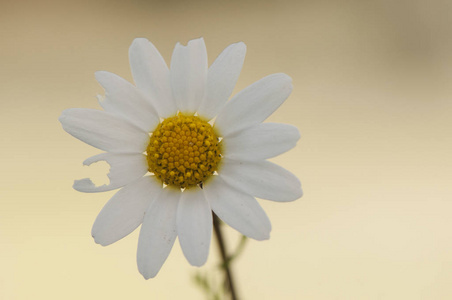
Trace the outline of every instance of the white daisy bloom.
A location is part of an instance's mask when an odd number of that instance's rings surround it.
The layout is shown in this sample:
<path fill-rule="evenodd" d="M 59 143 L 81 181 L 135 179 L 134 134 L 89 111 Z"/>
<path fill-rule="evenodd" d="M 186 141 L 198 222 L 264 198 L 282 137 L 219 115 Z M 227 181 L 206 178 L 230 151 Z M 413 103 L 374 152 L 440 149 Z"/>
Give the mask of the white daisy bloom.
<path fill-rule="evenodd" d="M 176 44 L 169 68 L 155 46 L 145 38 L 134 39 L 129 51 L 130 66 L 136 86 L 114 74 L 102 71 L 96 73 L 96 78 L 105 90 L 105 98 L 98 99 L 103 110 L 76 108 L 65 110 L 59 119 L 65 131 L 84 142 L 105 152 L 84 160 L 85 165 L 104 160 L 110 165 L 109 185 L 95 186 L 89 178 L 74 181 L 74 189 L 83 192 L 101 192 L 121 188 L 102 209 L 94 223 L 92 232 L 95 242 L 104 246 L 116 242 L 132 232 L 141 224 L 137 254 L 138 269 L 146 279 L 156 276 L 168 256 L 177 236 L 184 254 L 191 265 L 200 266 L 207 261 L 212 231 L 212 211 L 226 223 L 248 237 L 258 240 L 268 239 L 271 229 L 270 221 L 255 197 L 281 202 L 292 201 L 302 196 L 301 183 L 292 173 L 266 160 L 294 147 L 300 136 L 297 128 L 289 125 L 262 122 L 282 104 L 292 91 L 291 78 L 284 74 L 273 74 L 258 81 L 243 90 L 228 101 L 241 71 L 246 51 L 245 43 L 232 44 L 223 51 L 208 69 L 206 46 L 202 38 L 189 41 L 187 46 Z"/>

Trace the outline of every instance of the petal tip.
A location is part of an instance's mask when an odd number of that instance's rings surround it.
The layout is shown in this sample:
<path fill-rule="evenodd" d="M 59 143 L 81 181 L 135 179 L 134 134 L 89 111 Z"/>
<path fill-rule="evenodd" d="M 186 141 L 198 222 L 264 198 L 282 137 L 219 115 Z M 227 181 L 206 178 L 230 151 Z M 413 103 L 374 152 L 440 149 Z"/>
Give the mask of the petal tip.
<path fill-rule="evenodd" d="M 93 237 L 95 243 L 102 246 L 103 247 L 107 246 L 111 243 L 106 243 L 106 242 L 101 240 L 98 238 L 95 237 L 97 236 L 92 233 L 92 237 Z"/>
<path fill-rule="evenodd" d="M 139 263 L 141 262 L 137 261 L 138 269 L 141 275 L 142 275 L 145 280 L 148 280 L 155 277 L 158 274 L 159 270 L 155 271 L 148 269 L 150 268 L 143 265 Z"/>
<path fill-rule="evenodd" d="M 141 51 L 145 51 L 150 44 L 152 48 L 152 43 L 146 38 L 135 38 L 132 42 L 129 48 L 129 58 L 133 55 L 138 55 Z"/>
<path fill-rule="evenodd" d="M 299 132 L 298 128 L 295 127 L 294 134 L 296 143 L 297 142 L 298 142 L 301 137 L 300 130 Z"/>
<path fill-rule="evenodd" d="M 75 180 L 74 181 L 73 186 L 72 186 L 75 190 L 79 191 L 85 187 L 94 187 L 94 183 L 88 178 L 83 178 L 85 179 Z"/>
<path fill-rule="evenodd" d="M 147 43 L 150 41 L 146 38 L 138 37 L 140 38 L 136 38 L 133 40 L 131 45 L 135 45 L 139 43 Z"/>
<path fill-rule="evenodd" d="M 201 267 L 206 263 L 208 258 L 209 250 L 207 250 L 207 252 L 202 255 L 198 255 L 197 257 L 191 257 L 191 258 L 189 261 L 187 257 L 187 259 L 191 265 L 197 267 Z"/>
<path fill-rule="evenodd" d="M 95 71 L 94 75 L 97 81 L 99 82 L 101 81 L 103 76 L 104 76 L 108 73 L 107 71 L 99 70 L 100 71 Z"/>
<path fill-rule="evenodd" d="M 158 274 L 153 274 L 139 270 L 141 275 L 142 275 L 145 280 L 148 280 L 155 277 Z"/>
<path fill-rule="evenodd" d="M 301 188 L 301 185 L 295 193 L 294 191 L 294 194 L 290 197 L 287 198 L 286 201 L 280 201 L 283 202 L 291 202 L 295 201 L 299 199 L 303 196 L 303 192 Z"/>
<path fill-rule="evenodd" d="M 293 88 L 293 83 L 292 85 L 293 80 L 290 76 L 284 73 L 277 73 L 273 74 L 273 80 L 279 81 L 280 85 L 280 86 L 283 90 L 287 90 L 289 94 L 290 94 Z M 270 76 L 272 76 L 271 74 Z"/>
<path fill-rule="evenodd" d="M 106 88 L 111 80 L 117 80 L 119 76 L 113 73 L 106 71 L 101 70 L 94 73 L 95 77 L 95 78 L 98 82 L 104 89 L 104 90 L 108 90 Z"/>
<path fill-rule="evenodd" d="M 188 45 L 198 42 L 204 43 L 205 42 L 203 37 L 198 37 L 200 38 L 193 39 L 187 42 L 189 43 L 186 45 Z"/>
<path fill-rule="evenodd" d="M 107 174 L 110 180 L 110 184 L 104 184 L 100 186 L 96 186 L 89 178 L 79 179 L 81 180 L 75 180 L 73 185 L 73 189 L 79 192 L 88 193 L 95 193 L 108 191 L 113 190 L 119 188 L 119 186 L 114 186 L 116 185 L 111 184 L 111 179 L 109 174 Z"/>
<path fill-rule="evenodd" d="M 71 111 L 77 110 L 74 108 L 69 108 L 64 110 L 63 110 L 61 114 L 58 119 L 60 123 L 62 123 L 63 126 L 65 124 L 63 124 L 64 122 L 67 118 Z"/>
<path fill-rule="evenodd" d="M 207 256 L 205 259 L 197 260 L 193 260 L 195 259 L 188 260 L 188 257 L 187 259 L 191 266 L 197 267 L 201 267 L 206 263 L 207 259 Z"/>
<path fill-rule="evenodd" d="M 269 230 L 267 231 L 269 232 L 263 232 L 262 235 L 254 237 L 253 238 L 258 241 L 262 241 L 269 240 L 270 238 L 270 233 L 271 229 Z"/>
<path fill-rule="evenodd" d="M 66 118 L 65 112 L 64 110 L 60 116 L 59 116 L 58 120 L 62 125 L 63 123 Z"/>
<path fill-rule="evenodd" d="M 284 73 L 277 73 L 274 75 L 276 75 L 282 79 L 286 81 L 291 83 L 293 81 L 291 77 L 288 75 Z"/>
<path fill-rule="evenodd" d="M 83 178 L 85 179 L 75 180 L 74 181 L 72 188 L 73 186 L 73 189 L 79 192 L 91 192 L 96 189 L 96 187 L 94 183 L 88 178 Z"/>
<path fill-rule="evenodd" d="M 241 50 L 246 51 L 247 47 L 245 43 L 241 41 L 239 42 L 233 44 L 233 45 L 238 48 L 243 49 Z"/>

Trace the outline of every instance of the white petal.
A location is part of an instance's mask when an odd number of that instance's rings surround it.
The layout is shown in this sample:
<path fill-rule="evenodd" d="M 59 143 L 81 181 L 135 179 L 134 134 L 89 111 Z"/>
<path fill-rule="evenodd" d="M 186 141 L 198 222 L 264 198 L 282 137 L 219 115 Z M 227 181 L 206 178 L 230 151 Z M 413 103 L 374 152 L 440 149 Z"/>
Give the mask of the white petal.
<path fill-rule="evenodd" d="M 138 269 L 145 279 L 148 279 L 156 276 L 169 254 L 171 250 L 177 235 L 176 222 L 176 217 L 177 209 L 181 193 L 179 189 L 174 189 L 167 186 L 155 201 L 153 201 L 146 212 L 140 232 L 137 253 L 137 259 Z"/>
<path fill-rule="evenodd" d="M 92 235 L 95 240 L 95 242 L 104 246 L 111 244 L 126 236 L 136 229 L 142 222 L 146 210 L 149 206 L 159 195 L 162 189 L 162 185 L 152 176 L 146 176 L 135 182 L 126 186 L 117 192 L 107 203 L 103 208 L 95 220 L 92 230 Z"/>
<path fill-rule="evenodd" d="M 143 130 L 147 132 L 153 131 L 159 122 L 159 117 L 156 111 L 147 99 L 133 85 L 117 75 L 106 71 L 100 71 L 95 73 L 95 77 L 105 90 L 106 94 L 105 99 L 99 103 L 104 109 L 106 111 L 126 119 L 130 122 L 136 125 Z"/>
<path fill-rule="evenodd" d="M 120 153 L 140 153 L 144 152 L 149 141 L 149 137 L 148 133 L 143 131 L 134 125 L 109 113 L 99 110 L 79 108 L 71 108 L 63 111 L 59 119 L 65 131 L 84 142 L 99 149 L 111 152 Z"/>
<path fill-rule="evenodd" d="M 202 266 L 206 261 L 208 256 L 212 231 L 212 212 L 209 204 L 205 198 L 202 190 L 197 187 L 186 190 L 182 194 L 177 213 L 177 230 L 180 244 L 185 256 L 191 265 L 198 266 Z"/>
<path fill-rule="evenodd" d="M 285 124 L 269 123 L 262 123 L 242 131 L 235 135 L 223 139 L 224 156 L 228 158 L 239 160 L 260 160 L 270 158 L 276 156 L 289 150 L 295 146 L 300 136 L 298 129 L 293 126 Z"/>
<path fill-rule="evenodd" d="M 176 44 L 171 61 L 171 69 L 170 74 L 173 96 L 180 111 L 186 113 L 195 113 L 204 97 L 207 74 L 207 54 L 205 44 L 203 38 L 198 39 L 189 41 L 187 46 L 184 46 L 179 43 Z"/>
<path fill-rule="evenodd" d="M 88 166 L 99 161 L 106 161 L 110 166 L 110 171 L 108 175 L 110 182 L 109 184 L 105 184 L 101 186 L 96 187 L 92 181 L 88 178 L 79 180 L 75 180 L 73 187 L 77 191 L 90 193 L 93 192 L 102 192 L 116 189 L 137 180 L 147 173 L 148 166 L 147 163 L 146 156 L 142 154 L 125 154 L 101 153 L 85 160 L 83 164 Z"/>
<path fill-rule="evenodd" d="M 234 161 L 223 157 L 221 167 L 219 171 L 219 176 L 225 180 L 229 184 L 235 188 L 256 197 L 281 202 L 286 202 L 296 200 L 302 196 L 301 185 L 297 177 L 283 168 L 277 165 L 267 161 Z"/>
<path fill-rule="evenodd" d="M 146 39 L 142 38 L 136 38 L 133 42 L 129 49 L 129 59 L 134 80 L 139 90 L 141 90 L 150 100 L 160 116 L 164 118 L 175 115 L 177 108 L 174 100 L 172 96 L 169 71 L 168 67 L 160 53 L 152 43 Z"/>
<path fill-rule="evenodd" d="M 254 197 L 239 191 L 231 187 L 218 176 L 214 176 L 217 177 L 208 181 L 204 186 L 204 193 L 216 215 L 226 223 L 240 232 L 244 235 L 257 240 L 264 240 L 270 238 L 271 224 L 265 212 Z"/>
<path fill-rule="evenodd" d="M 290 94 L 292 90 L 291 78 L 285 74 L 280 73 L 270 75 L 258 81 L 241 91 L 228 102 L 219 114 L 215 122 L 215 127 L 218 128 L 222 136 L 227 136 L 239 131 L 260 123 L 273 113 L 287 98 Z"/>
<path fill-rule="evenodd" d="M 246 46 L 242 41 L 228 46 L 217 58 L 208 70 L 205 96 L 198 110 L 198 113 L 205 118 L 211 119 L 217 115 L 220 110 L 221 110 L 232 93 L 240 74 L 246 54 Z"/>

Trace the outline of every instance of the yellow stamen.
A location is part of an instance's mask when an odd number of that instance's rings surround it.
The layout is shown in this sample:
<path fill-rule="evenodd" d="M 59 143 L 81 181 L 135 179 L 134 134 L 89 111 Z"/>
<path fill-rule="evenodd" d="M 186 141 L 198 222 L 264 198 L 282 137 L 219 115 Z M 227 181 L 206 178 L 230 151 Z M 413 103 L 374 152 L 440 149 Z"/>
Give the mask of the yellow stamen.
<path fill-rule="evenodd" d="M 179 113 L 178 115 L 163 120 L 154 131 L 151 137 L 147 150 L 147 158 L 149 171 L 155 174 L 164 184 L 175 186 L 181 188 L 189 188 L 200 184 L 204 181 L 216 171 L 218 164 L 221 159 L 221 149 L 219 140 L 210 124 L 196 116 L 187 116 Z"/>

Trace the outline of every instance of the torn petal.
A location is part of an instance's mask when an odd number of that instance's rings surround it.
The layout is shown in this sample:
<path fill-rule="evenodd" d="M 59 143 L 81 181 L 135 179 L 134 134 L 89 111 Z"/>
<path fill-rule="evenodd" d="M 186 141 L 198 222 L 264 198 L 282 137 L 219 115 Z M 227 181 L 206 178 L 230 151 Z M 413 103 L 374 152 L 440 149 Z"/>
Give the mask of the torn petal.
<path fill-rule="evenodd" d="M 95 162 L 104 161 L 110 165 L 110 171 L 107 175 L 111 183 L 100 186 L 96 186 L 88 177 L 80 180 L 75 180 L 73 187 L 77 191 L 89 193 L 96 192 L 102 192 L 116 189 L 135 181 L 142 177 L 147 171 L 147 163 L 145 155 L 141 154 L 125 154 L 101 153 L 85 160 L 83 164 L 88 166 Z"/>

